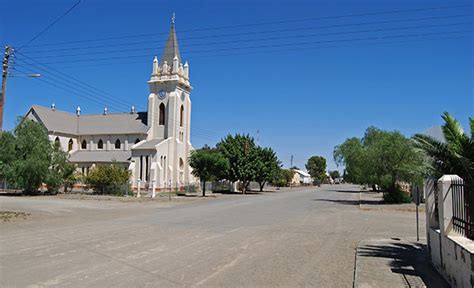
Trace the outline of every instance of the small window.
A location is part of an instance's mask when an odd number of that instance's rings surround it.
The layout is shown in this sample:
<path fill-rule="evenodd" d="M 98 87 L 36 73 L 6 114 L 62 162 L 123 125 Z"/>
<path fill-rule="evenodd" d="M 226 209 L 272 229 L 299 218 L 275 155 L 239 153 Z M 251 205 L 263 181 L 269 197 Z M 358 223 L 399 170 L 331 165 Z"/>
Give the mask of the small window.
<path fill-rule="evenodd" d="M 103 149 L 103 141 L 100 139 L 97 146 L 99 150 L 100 149 Z"/>
<path fill-rule="evenodd" d="M 68 143 L 68 152 L 72 150 L 73 148 L 73 141 L 71 138 Z"/>
<path fill-rule="evenodd" d="M 115 149 L 120 149 L 121 147 L 121 142 L 118 138 L 115 142 Z"/>
<path fill-rule="evenodd" d="M 60 141 L 59 137 L 56 137 L 54 142 L 56 143 L 54 144 L 60 146 Z"/>
<path fill-rule="evenodd" d="M 134 143 L 136 144 L 140 142 L 140 139 L 137 138 Z"/>
<path fill-rule="evenodd" d="M 81 149 L 87 149 L 87 144 L 86 140 L 83 140 L 81 143 Z"/>
<path fill-rule="evenodd" d="M 182 158 L 179 159 L 179 164 L 180 170 L 183 170 L 184 168 L 184 162 Z"/>
<path fill-rule="evenodd" d="M 180 112 L 180 127 L 183 127 L 184 113 L 184 107 L 185 106 L 181 105 Z"/>

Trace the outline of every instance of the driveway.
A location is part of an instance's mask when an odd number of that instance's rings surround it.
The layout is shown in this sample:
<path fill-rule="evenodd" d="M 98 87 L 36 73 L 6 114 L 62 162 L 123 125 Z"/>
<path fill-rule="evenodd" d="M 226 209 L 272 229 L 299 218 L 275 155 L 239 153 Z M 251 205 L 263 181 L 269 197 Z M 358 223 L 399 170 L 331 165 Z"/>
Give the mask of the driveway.
<path fill-rule="evenodd" d="M 31 212 L 30 218 L 0 224 L 0 287 L 70 286 L 75 287 L 173 287 L 177 286 L 230 287 L 254 286 L 276 287 L 312 286 L 323 287 L 351 287 L 354 273 L 354 252 L 359 241 L 365 239 L 415 236 L 415 216 L 413 212 L 393 211 L 366 211 L 359 209 L 358 185 L 332 185 L 319 188 L 296 189 L 253 195 L 226 195 L 210 200 L 176 204 L 145 202 L 122 203 L 111 201 L 78 200 L 35 197 L 0 197 L 0 210 Z M 424 228 L 424 218 L 422 214 L 420 227 Z"/>

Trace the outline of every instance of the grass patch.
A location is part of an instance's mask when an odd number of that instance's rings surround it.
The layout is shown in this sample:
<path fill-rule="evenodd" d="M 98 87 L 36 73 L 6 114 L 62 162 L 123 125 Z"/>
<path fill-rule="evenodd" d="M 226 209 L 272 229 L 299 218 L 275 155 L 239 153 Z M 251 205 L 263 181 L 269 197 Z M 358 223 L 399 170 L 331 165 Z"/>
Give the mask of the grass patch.
<path fill-rule="evenodd" d="M 32 215 L 29 213 L 22 212 L 4 211 L 0 211 L 0 221 L 5 222 L 9 222 L 13 220 L 20 219 L 26 220 L 28 216 Z"/>

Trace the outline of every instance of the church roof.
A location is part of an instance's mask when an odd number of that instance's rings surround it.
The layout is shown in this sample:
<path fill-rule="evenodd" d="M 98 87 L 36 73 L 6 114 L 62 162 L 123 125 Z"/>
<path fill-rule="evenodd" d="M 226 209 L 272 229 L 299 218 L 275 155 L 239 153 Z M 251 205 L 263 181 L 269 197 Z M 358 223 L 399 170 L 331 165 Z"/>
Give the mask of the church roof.
<path fill-rule="evenodd" d="M 134 150 L 139 149 L 155 149 L 155 146 L 162 142 L 166 140 L 167 139 L 152 139 L 150 140 L 144 141 L 136 144 L 132 149 Z"/>
<path fill-rule="evenodd" d="M 37 105 L 33 105 L 30 109 L 26 116 L 28 117 L 30 114 L 45 126 L 48 131 L 56 132 L 73 135 L 88 135 L 111 134 L 145 134 L 148 129 L 146 121 L 147 117 L 147 112 L 131 113 L 112 113 L 105 115 L 99 114 L 81 115 L 76 117 L 76 114 L 52 109 L 47 107 Z"/>
<path fill-rule="evenodd" d="M 181 62 L 181 58 L 179 50 L 178 43 L 175 30 L 174 20 L 173 19 L 170 32 L 164 49 L 163 52 L 160 62 L 162 65 L 166 60 L 169 66 L 173 63 L 173 59 L 176 55 L 178 58 L 180 64 Z"/>
<path fill-rule="evenodd" d="M 131 151 L 116 150 L 108 151 L 99 151 L 95 150 L 93 151 L 83 150 L 79 150 L 71 153 L 69 161 L 74 162 L 92 162 L 99 163 L 116 161 L 121 163 L 128 162 L 131 155 Z"/>

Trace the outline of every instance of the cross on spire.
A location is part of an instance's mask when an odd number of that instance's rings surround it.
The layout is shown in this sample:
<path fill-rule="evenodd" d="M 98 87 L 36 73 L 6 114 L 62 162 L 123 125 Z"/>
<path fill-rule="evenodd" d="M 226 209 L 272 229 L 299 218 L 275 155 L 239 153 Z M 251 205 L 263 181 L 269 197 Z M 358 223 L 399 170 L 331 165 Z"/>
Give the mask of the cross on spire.
<path fill-rule="evenodd" d="M 175 14 L 173 11 L 172 17 L 171 21 L 172 19 L 172 24 L 176 23 L 175 22 Z"/>

